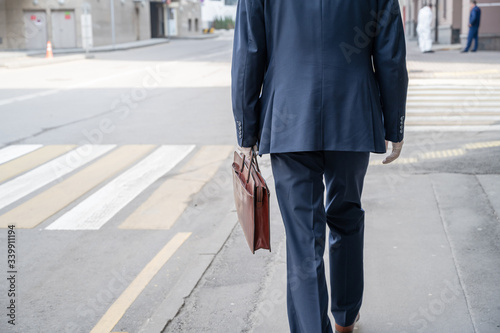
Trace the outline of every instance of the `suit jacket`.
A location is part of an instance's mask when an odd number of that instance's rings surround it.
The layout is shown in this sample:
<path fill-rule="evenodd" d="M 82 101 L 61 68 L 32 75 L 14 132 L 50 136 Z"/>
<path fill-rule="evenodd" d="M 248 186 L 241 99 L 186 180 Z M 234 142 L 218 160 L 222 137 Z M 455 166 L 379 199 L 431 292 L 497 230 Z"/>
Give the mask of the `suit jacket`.
<path fill-rule="evenodd" d="M 385 152 L 385 139 L 399 143 L 403 138 L 408 78 L 407 74 L 405 40 L 398 0 L 239 0 L 237 11 L 232 62 L 232 104 L 239 146 L 250 147 L 257 143 L 261 154 L 270 153 L 327 150 L 348 151 Z"/>
<path fill-rule="evenodd" d="M 481 11 L 479 7 L 477 6 L 476 6 L 471 10 L 470 14 L 470 18 L 469 23 L 470 23 L 472 27 L 474 27 L 478 28 L 480 24 Z"/>

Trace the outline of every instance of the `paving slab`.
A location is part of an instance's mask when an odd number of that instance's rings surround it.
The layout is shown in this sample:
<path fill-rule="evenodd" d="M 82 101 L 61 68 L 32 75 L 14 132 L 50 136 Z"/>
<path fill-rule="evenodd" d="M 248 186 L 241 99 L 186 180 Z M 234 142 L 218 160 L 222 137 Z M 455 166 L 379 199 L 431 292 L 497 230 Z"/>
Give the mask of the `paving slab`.
<path fill-rule="evenodd" d="M 378 171 L 374 166 L 367 176 L 363 201 L 366 212 L 365 250 L 365 296 L 362 311 L 363 319 L 359 325 L 359 332 L 473 332 L 473 328 L 464 294 L 460 285 L 453 255 L 441 218 L 437 200 L 434 193 L 432 180 L 429 175 L 416 175 L 400 174 L 401 179 L 388 178 L 384 175 L 393 173 L 395 167 L 391 166 L 383 171 Z M 391 186 L 396 181 L 396 188 Z"/>
<path fill-rule="evenodd" d="M 365 254 L 365 293 L 361 320 L 356 329 L 356 333 L 385 332 L 411 333 L 416 332 L 498 332 L 500 327 L 500 310 L 496 302 L 500 297 L 500 289 L 497 282 L 500 275 L 500 225 L 496 209 L 500 203 L 497 195 L 500 179 L 499 175 L 429 174 L 412 174 L 398 173 L 398 179 L 386 176 L 397 167 L 371 166 L 366 179 L 363 202 L 366 213 Z M 273 253 L 259 252 L 255 255 L 248 254 L 242 232 L 238 226 L 193 293 L 193 297 L 187 299 L 184 307 L 164 332 L 193 332 L 200 330 L 207 332 L 288 332 L 286 309 L 286 266 L 283 227 L 273 193 L 272 229 Z M 268 165 L 263 168 L 268 175 L 268 182 L 273 186 Z"/>
<path fill-rule="evenodd" d="M 500 298 L 500 287 L 499 283 L 500 271 L 500 222 L 498 218 L 498 213 L 491 202 L 478 177 L 474 175 L 452 174 L 434 174 L 432 178 L 443 222 L 448 235 L 462 286 L 466 297 L 475 332 L 483 332 L 487 333 L 500 332 L 500 306 L 498 302 Z M 483 184 L 490 180 L 498 185 L 498 175 L 494 176 L 483 175 Z M 495 190 L 488 184 L 488 191 L 491 195 Z M 498 205 L 498 194 L 493 199 Z"/>

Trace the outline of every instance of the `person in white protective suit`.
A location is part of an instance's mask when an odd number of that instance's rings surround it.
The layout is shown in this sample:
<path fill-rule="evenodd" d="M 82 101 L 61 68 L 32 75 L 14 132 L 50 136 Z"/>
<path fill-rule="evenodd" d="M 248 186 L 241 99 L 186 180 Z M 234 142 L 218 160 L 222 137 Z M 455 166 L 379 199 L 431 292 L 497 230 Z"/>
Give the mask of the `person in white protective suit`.
<path fill-rule="evenodd" d="M 432 52 L 432 39 L 431 35 L 432 21 L 432 4 L 428 4 L 419 10 L 418 17 L 417 31 L 419 39 L 419 44 L 420 50 L 424 53 L 428 53 Z"/>

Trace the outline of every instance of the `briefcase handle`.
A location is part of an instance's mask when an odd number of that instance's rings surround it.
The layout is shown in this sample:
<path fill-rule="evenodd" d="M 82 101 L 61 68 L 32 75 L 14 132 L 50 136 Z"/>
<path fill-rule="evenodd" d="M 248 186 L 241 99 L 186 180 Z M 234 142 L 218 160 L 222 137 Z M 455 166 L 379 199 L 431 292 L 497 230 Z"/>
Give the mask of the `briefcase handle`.
<path fill-rule="evenodd" d="M 250 175 L 252 162 L 255 162 L 255 165 L 258 172 L 260 173 L 260 169 L 258 164 L 257 157 L 252 147 L 251 154 L 251 159 L 248 170 L 247 179 L 246 181 L 248 185 Z M 245 165 L 246 154 L 242 154 L 243 156 L 242 164 L 241 166 L 240 173 L 242 173 Z"/>

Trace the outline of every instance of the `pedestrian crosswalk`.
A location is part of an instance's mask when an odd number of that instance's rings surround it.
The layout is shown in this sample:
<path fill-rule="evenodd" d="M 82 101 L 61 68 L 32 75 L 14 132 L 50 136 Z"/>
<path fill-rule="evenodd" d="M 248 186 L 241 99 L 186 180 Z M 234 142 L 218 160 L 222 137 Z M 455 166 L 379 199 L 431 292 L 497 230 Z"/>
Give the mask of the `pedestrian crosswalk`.
<path fill-rule="evenodd" d="M 408 91 L 406 128 L 411 131 L 448 131 L 452 130 L 469 131 L 494 130 L 500 129 L 500 86 L 488 84 L 476 85 L 446 85 L 434 84 L 431 82 L 424 85 L 410 85 Z"/>
<path fill-rule="evenodd" d="M 234 149 L 233 146 L 158 145 L 78 145 L 11 145 L 0 150 L 0 228 L 4 228 L 13 223 L 18 228 L 34 228 L 47 221 L 43 226 L 45 230 L 98 230 L 156 182 L 162 182 L 139 207 L 131 213 L 119 227 L 127 229 L 169 229 L 184 211 L 192 195 L 196 194 L 215 174 Z M 172 170 L 179 164 L 184 164 L 175 175 L 171 175 Z"/>

